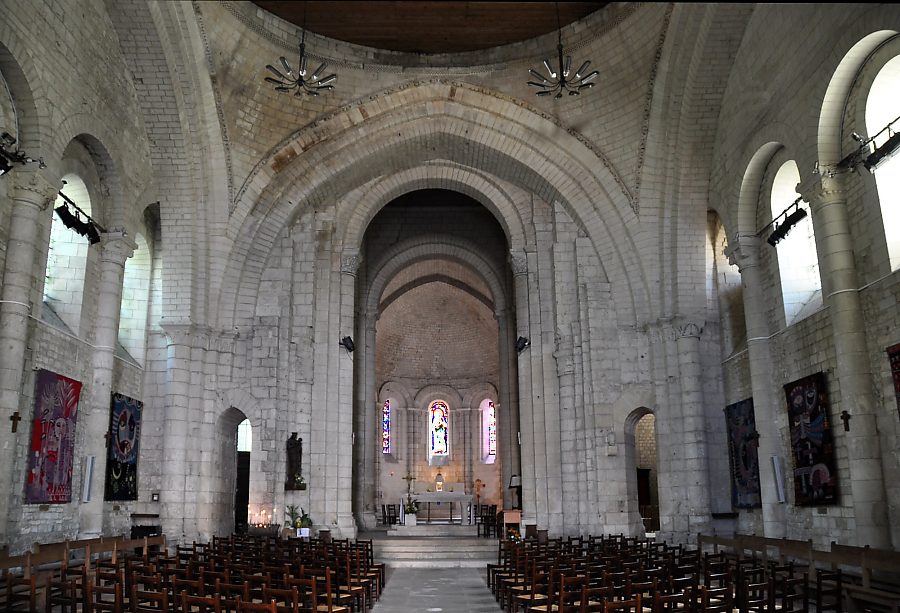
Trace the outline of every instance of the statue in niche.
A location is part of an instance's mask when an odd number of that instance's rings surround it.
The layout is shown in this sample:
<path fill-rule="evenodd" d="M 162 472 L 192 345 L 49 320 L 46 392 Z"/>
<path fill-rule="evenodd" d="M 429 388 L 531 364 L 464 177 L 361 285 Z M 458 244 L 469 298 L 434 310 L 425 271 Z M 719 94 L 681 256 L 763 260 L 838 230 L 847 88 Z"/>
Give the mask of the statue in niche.
<path fill-rule="evenodd" d="M 306 484 L 302 472 L 302 438 L 298 438 L 297 432 L 292 432 L 291 436 L 287 441 L 286 445 L 287 457 L 287 472 L 285 484 L 285 490 L 306 490 Z"/>

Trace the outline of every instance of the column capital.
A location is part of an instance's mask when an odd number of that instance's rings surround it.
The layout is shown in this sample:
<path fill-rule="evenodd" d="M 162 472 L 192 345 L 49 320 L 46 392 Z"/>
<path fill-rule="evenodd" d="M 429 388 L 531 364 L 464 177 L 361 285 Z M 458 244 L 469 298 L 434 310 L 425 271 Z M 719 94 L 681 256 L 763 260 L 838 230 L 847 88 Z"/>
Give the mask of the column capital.
<path fill-rule="evenodd" d="M 821 205 L 845 198 L 847 171 L 832 171 L 824 168 L 819 175 L 811 175 L 797 185 L 797 191 L 802 197 L 804 201 L 808 202 L 813 209 L 817 208 Z"/>
<path fill-rule="evenodd" d="M 753 234 L 736 233 L 726 249 L 724 253 L 728 258 L 730 265 L 736 265 L 740 271 L 759 265 L 759 253 L 761 242 L 760 236 Z"/>
<path fill-rule="evenodd" d="M 676 339 L 687 338 L 695 338 L 699 339 L 702 334 L 705 323 L 703 319 L 698 319 L 681 316 L 676 316 L 672 323 L 675 333 Z"/>
<path fill-rule="evenodd" d="M 46 170 L 32 171 L 15 170 L 7 175 L 8 193 L 11 199 L 16 202 L 22 202 L 36 206 L 42 210 L 46 210 L 55 200 L 60 190 L 60 180 Z"/>
<path fill-rule="evenodd" d="M 131 257 L 137 248 L 137 244 L 130 238 L 124 230 L 119 229 L 115 229 L 100 235 L 101 241 L 101 260 L 107 262 L 124 266 L 126 260 Z"/>
<path fill-rule="evenodd" d="M 346 252 L 341 255 L 341 273 L 354 277 L 356 276 L 361 260 L 358 250 L 353 252 Z"/>
<path fill-rule="evenodd" d="M 181 345 L 190 347 L 193 343 L 193 338 L 199 327 L 195 323 L 169 320 L 169 322 L 164 319 L 160 323 L 160 327 L 167 336 L 170 345 Z"/>
<path fill-rule="evenodd" d="M 510 251 L 509 257 L 509 261 L 512 271 L 515 276 L 524 275 L 528 273 L 527 254 L 523 251 Z"/>

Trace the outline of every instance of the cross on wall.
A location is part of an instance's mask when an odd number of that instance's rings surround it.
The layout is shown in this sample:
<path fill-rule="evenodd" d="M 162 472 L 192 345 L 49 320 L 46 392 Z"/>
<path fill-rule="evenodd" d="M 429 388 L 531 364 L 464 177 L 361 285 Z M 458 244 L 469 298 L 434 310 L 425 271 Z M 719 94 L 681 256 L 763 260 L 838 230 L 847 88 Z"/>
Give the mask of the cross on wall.
<path fill-rule="evenodd" d="M 16 411 L 8 418 L 12 421 L 11 432 L 17 432 L 18 424 L 22 419 L 20 413 Z"/>

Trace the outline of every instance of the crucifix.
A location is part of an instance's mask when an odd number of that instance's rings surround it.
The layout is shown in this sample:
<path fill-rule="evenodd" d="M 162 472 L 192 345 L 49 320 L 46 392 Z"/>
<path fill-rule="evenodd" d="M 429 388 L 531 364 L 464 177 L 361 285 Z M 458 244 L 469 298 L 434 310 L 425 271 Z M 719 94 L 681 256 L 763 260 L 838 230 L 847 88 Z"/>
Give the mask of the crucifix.
<path fill-rule="evenodd" d="M 17 432 L 18 423 L 22 418 L 17 410 L 9 418 L 12 423 L 11 431 L 14 433 Z"/>
<path fill-rule="evenodd" d="M 407 492 L 409 493 L 411 490 L 411 484 L 415 479 L 415 477 L 411 476 L 411 475 L 408 471 L 408 473 L 403 479 L 407 481 Z"/>
<path fill-rule="evenodd" d="M 840 417 L 844 424 L 844 431 L 850 431 L 849 422 L 852 417 L 845 409 L 841 414 Z"/>

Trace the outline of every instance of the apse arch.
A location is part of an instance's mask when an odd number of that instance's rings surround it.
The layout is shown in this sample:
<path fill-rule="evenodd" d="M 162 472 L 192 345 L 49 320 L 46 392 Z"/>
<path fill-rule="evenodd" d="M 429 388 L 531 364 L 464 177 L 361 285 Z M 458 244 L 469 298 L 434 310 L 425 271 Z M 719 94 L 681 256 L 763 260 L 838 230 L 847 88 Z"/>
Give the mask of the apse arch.
<path fill-rule="evenodd" d="M 469 267 L 487 283 L 491 291 L 495 312 L 503 312 L 507 307 L 507 298 L 502 281 L 503 275 L 491 265 L 489 261 L 480 255 L 478 247 L 475 243 L 456 237 L 419 237 L 399 242 L 384 253 L 379 265 L 372 271 L 371 277 L 364 299 L 363 312 L 374 314 L 378 312 L 383 292 L 388 283 L 399 271 L 413 263 L 427 259 L 451 259 Z"/>
<path fill-rule="evenodd" d="M 256 264 L 245 268 L 246 263 L 264 261 L 277 235 L 300 206 L 314 208 L 334 201 L 358 185 L 390 172 L 398 160 L 446 160 L 466 167 L 486 165 L 482 170 L 509 182 L 549 202 L 561 202 L 590 238 L 610 278 L 625 291 L 615 293 L 622 308 L 639 322 L 649 311 L 650 298 L 635 235 L 637 218 L 622 185 L 588 144 L 539 115 L 459 84 L 433 82 L 380 96 L 362 121 L 355 105 L 299 131 L 278 148 L 272 149 L 268 164 L 260 166 L 243 192 L 230 224 L 230 234 L 235 237 L 221 303 L 232 312 L 222 318 L 237 318 L 237 301 L 252 292 L 254 283 L 244 275 L 255 275 Z M 362 124 L 366 129 L 364 133 L 352 129 Z"/>

